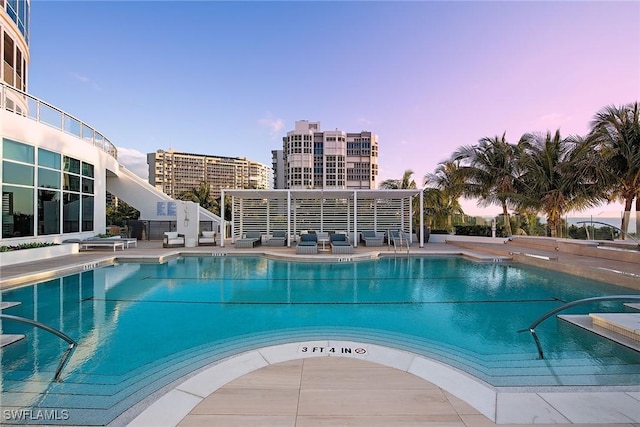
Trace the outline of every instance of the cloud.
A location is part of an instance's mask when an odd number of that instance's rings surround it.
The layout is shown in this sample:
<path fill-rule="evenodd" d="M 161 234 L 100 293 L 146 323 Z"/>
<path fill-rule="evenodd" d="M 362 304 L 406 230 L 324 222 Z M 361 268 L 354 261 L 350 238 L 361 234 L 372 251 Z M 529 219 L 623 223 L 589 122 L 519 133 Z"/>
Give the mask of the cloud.
<path fill-rule="evenodd" d="M 366 118 L 362 117 L 361 117 L 357 119 L 357 123 L 362 125 L 369 126 L 373 124 L 373 121 L 370 120 Z"/>
<path fill-rule="evenodd" d="M 548 130 L 555 130 L 562 127 L 562 125 L 567 124 L 572 120 L 572 117 L 569 115 L 558 113 L 550 113 L 538 117 L 534 120 L 534 124 L 536 127 Z"/>
<path fill-rule="evenodd" d="M 265 118 L 259 119 L 258 122 L 260 125 L 268 128 L 271 136 L 276 137 L 281 135 L 284 128 L 284 122 L 282 119 L 274 118 L 270 114 Z"/>
<path fill-rule="evenodd" d="M 147 158 L 146 154 L 134 149 L 119 147 L 118 150 L 118 161 L 131 171 L 142 178 L 148 181 L 148 171 Z"/>
<path fill-rule="evenodd" d="M 82 84 L 86 84 L 91 86 L 94 89 L 98 91 L 100 90 L 100 87 L 95 83 L 88 77 L 75 72 L 71 72 L 70 74 L 73 79 L 82 83 Z"/>

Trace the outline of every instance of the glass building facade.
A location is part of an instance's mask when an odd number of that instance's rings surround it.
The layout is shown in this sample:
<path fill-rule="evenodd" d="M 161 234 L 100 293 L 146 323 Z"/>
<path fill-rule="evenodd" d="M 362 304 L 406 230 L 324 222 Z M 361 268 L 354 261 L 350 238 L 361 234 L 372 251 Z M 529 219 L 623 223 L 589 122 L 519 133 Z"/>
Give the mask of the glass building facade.
<path fill-rule="evenodd" d="M 60 153 L 3 138 L 2 143 L 2 238 L 41 236 L 68 233 L 75 233 L 94 230 L 94 182 L 95 178 L 94 165 Z"/>

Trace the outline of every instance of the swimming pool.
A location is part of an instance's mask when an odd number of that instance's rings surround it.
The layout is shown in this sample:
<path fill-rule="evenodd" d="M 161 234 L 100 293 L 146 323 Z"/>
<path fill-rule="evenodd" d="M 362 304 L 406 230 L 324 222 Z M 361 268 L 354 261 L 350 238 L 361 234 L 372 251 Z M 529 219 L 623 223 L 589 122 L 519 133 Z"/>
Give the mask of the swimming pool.
<path fill-rule="evenodd" d="M 2 408 L 45 410 L 59 419 L 28 420 L 33 423 L 95 425 L 104 425 L 148 395 L 192 371 L 237 353 L 273 344 L 326 339 L 367 342 L 409 351 L 453 365 L 496 387 L 575 385 L 640 385 L 640 354 L 558 320 L 550 319 L 536 328 L 545 352 L 545 360 L 538 360 L 536 347 L 529 334 L 517 333 L 541 314 L 568 301 L 593 296 L 626 293 L 623 288 L 508 263 L 478 263 L 457 257 L 383 258 L 376 260 L 330 264 L 287 262 L 258 257 L 181 257 L 162 264 L 118 264 L 3 292 L 1 300 L 23 302 L 3 313 L 32 318 L 61 330 L 80 343 L 64 371 L 62 384 L 50 382 L 66 343 L 51 334 L 17 324 L 3 322 L 4 333 L 27 333 L 27 339 L 2 351 Z M 620 311 L 620 303 L 604 303 L 574 308 L 572 312 Z"/>

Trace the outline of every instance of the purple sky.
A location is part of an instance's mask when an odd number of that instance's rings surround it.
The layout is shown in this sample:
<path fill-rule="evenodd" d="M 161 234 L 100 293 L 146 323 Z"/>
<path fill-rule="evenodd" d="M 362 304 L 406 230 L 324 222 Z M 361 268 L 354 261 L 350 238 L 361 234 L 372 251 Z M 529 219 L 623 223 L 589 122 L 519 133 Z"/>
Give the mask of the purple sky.
<path fill-rule="evenodd" d="M 372 131 L 380 137 L 379 180 L 401 177 L 405 169 L 412 169 L 417 184 L 460 145 L 475 144 L 481 137 L 505 134 L 514 143 L 525 133 L 560 129 L 563 136 L 587 133 L 592 116 L 609 104 L 622 105 L 640 100 L 640 2 L 530 2 L 510 1 L 480 2 L 249 2 L 87 1 L 51 2 L 33 1 L 29 92 L 101 130 L 119 149 L 119 158 L 126 166 L 146 177 L 146 153 L 171 147 L 180 151 L 244 157 L 270 165 L 272 149 L 281 149 L 281 139 L 297 120 L 320 121 L 323 130 Z M 469 214 L 479 212 L 474 203 L 464 203 Z M 593 211 L 620 210 L 615 205 Z M 483 213 L 500 212 L 498 206 Z"/>

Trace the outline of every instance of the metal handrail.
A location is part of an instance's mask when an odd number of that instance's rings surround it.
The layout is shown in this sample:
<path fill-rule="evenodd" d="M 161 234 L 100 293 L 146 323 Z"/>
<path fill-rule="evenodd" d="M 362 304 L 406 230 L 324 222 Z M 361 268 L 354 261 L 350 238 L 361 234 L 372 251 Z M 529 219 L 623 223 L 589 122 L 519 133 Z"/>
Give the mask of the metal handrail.
<path fill-rule="evenodd" d="M 577 300 L 567 303 L 548 312 L 538 318 L 526 329 L 517 330 L 518 333 L 529 331 L 532 335 L 537 347 L 539 356 L 540 359 L 544 359 L 543 351 L 539 340 L 535 331 L 536 327 L 545 320 L 555 314 L 568 308 L 586 303 L 593 302 L 606 301 L 623 300 L 627 301 L 631 300 L 636 301 L 640 301 L 640 295 L 614 295 L 610 296 L 592 297 Z"/>
<path fill-rule="evenodd" d="M 0 109 L 5 110 L 56 128 L 66 133 L 74 136 L 80 139 L 84 142 L 100 148 L 113 157 L 117 159 L 117 148 L 103 135 L 95 129 L 79 119 L 48 103 L 23 91 L 15 88 L 0 81 Z M 26 104 L 33 102 L 33 106 L 27 111 L 18 108 L 14 105 L 16 101 L 9 96 L 8 93 L 15 93 L 15 98 L 22 98 Z M 44 119 L 40 113 L 50 111 L 60 116 L 60 123 L 53 123 Z"/>
<path fill-rule="evenodd" d="M 604 225 L 608 226 L 615 229 L 619 231 L 634 241 L 640 246 L 640 241 L 639 241 L 629 234 L 618 227 L 610 224 L 598 221 L 588 220 L 590 221 L 577 221 L 576 224 L 593 223 Z M 595 231 L 594 233 L 594 238 L 595 236 Z"/>
<path fill-rule="evenodd" d="M 53 334 L 70 344 L 65 352 L 64 352 L 62 357 L 55 372 L 54 381 L 60 382 L 60 375 L 62 370 L 68 361 L 68 359 L 77 345 L 77 342 L 62 332 L 56 329 L 37 321 L 17 316 L 2 314 L 0 314 L 0 319 L 4 319 L 26 324 L 37 327 Z"/>

